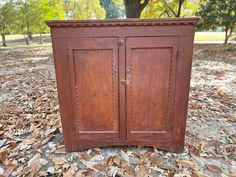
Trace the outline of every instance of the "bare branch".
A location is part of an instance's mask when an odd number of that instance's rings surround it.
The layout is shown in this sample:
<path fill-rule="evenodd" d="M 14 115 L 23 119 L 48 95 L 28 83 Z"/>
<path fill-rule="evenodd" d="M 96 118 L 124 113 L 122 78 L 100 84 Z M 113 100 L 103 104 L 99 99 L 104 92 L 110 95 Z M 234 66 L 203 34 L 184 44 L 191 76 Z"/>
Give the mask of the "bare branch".
<path fill-rule="evenodd" d="M 165 0 L 162 0 L 165 5 L 166 7 L 167 5 L 167 8 L 174 14 L 175 18 L 177 15 L 174 11 L 168 4 Z"/>
<path fill-rule="evenodd" d="M 141 11 L 146 7 L 150 0 L 146 0 L 141 4 L 140 5 L 140 11 Z"/>
<path fill-rule="evenodd" d="M 181 9 L 184 2 L 184 0 L 179 0 L 179 5 L 177 15 L 176 17 L 180 17 L 181 13 Z"/>

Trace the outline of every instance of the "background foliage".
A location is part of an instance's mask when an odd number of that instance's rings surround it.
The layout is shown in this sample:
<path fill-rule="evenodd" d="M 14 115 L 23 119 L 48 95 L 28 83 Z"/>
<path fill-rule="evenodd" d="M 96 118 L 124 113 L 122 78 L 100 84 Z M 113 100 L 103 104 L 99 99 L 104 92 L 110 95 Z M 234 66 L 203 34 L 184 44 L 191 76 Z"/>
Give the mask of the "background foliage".
<path fill-rule="evenodd" d="M 43 42 L 42 38 L 42 34 L 49 33 L 49 28 L 45 25 L 45 20 L 78 19 L 94 19 L 125 18 L 127 2 L 131 2 L 134 0 L 39 0 L 1 0 L 0 5 L 0 32 L 4 47 L 6 43 L 5 35 L 9 34 L 22 34 L 25 38 L 26 44 L 29 44 L 33 34 L 40 34 L 41 39 L 41 43 Z M 233 35 L 235 27 L 236 11 L 236 0 L 224 0 L 226 1 L 218 0 L 138 0 L 140 6 L 146 2 L 139 18 L 167 18 L 178 17 L 199 16 L 202 18 L 197 30 L 210 30 L 221 29 L 226 32 L 225 39 L 225 43 Z M 134 6 L 133 8 L 139 8 Z"/>
<path fill-rule="evenodd" d="M 232 35 L 236 25 L 236 1 L 234 0 L 224 0 L 226 1 L 218 0 L 209 0 L 211 1 L 202 2 L 198 11 L 197 14 L 198 15 L 202 17 L 198 27 L 201 30 L 206 30 L 210 29 L 215 30 L 220 27 L 225 31 L 225 42 L 226 44 L 228 40 L 231 35 Z"/>

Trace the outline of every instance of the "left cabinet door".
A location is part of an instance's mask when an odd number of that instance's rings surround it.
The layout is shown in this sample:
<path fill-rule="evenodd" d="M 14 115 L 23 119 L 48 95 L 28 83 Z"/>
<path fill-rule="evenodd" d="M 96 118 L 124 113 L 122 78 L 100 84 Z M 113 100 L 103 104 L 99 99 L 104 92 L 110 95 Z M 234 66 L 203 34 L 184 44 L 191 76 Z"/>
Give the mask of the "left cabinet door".
<path fill-rule="evenodd" d="M 70 81 L 73 100 L 73 110 L 74 118 L 73 118 L 76 129 L 77 140 L 94 141 L 102 141 L 118 139 L 119 137 L 119 126 L 118 103 L 118 51 L 117 38 L 73 38 L 67 40 L 67 45 L 69 57 Z"/>

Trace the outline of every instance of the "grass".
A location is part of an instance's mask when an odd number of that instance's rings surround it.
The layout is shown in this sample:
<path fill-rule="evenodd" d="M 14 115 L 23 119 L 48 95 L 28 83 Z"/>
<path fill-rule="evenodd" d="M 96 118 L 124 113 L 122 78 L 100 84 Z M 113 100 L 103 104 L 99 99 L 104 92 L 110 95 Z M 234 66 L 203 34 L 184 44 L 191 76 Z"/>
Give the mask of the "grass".
<path fill-rule="evenodd" d="M 1 46 L 2 40 L 1 38 L 0 41 L 0 48 L 8 48 L 25 47 L 40 46 L 44 47 L 42 46 L 51 46 L 51 43 L 50 34 L 43 34 L 43 42 L 44 40 L 43 44 L 40 44 L 40 36 L 39 34 L 35 34 L 34 33 L 33 38 L 30 42 L 30 45 L 26 45 L 25 39 L 23 35 L 15 34 L 17 35 L 6 35 L 6 39 L 7 47 L 5 47 Z"/>
<path fill-rule="evenodd" d="M 195 39 L 194 39 L 196 42 L 201 41 L 224 41 L 225 39 L 225 33 L 223 32 L 196 32 L 195 35 Z M 236 35 L 235 33 L 230 39 L 235 39 Z"/>
<path fill-rule="evenodd" d="M 225 33 L 223 32 L 196 32 L 195 35 L 195 39 L 193 40 L 198 41 L 223 41 L 225 38 Z"/>
<path fill-rule="evenodd" d="M 221 42 L 224 41 L 225 35 L 225 33 L 223 32 L 196 32 L 195 35 L 195 42 L 213 41 L 217 41 Z M 23 35 L 19 35 L 18 34 L 14 35 L 6 35 L 7 47 L 8 48 L 14 47 L 12 48 L 19 47 L 27 47 L 26 43 L 25 45 L 25 40 Z M 33 39 L 31 42 L 29 46 L 51 46 L 50 34 L 45 34 L 43 35 L 44 43 L 40 45 L 39 34 L 35 34 L 33 35 Z M 233 34 L 235 35 L 230 38 L 236 40 L 236 34 Z M 0 45 L 2 42 L 0 38 L 0 40 Z M 2 48 L 1 44 L 0 47 L 1 48 Z"/>
<path fill-rule="evenodd" d="M 24 35 L 19 34 L 15 34 L 13 35 L 6 35 L 6 40 L 9 41 L 16 40 L 20 40 L 24 38 Z M 43 34 L 43 37 L 50 37 L 50 34 Z M 40 35 L 39 34 L 35 34 L 32 36 L 38 38 Z M 1 38 L 0 40 L 1 42 Z"/>

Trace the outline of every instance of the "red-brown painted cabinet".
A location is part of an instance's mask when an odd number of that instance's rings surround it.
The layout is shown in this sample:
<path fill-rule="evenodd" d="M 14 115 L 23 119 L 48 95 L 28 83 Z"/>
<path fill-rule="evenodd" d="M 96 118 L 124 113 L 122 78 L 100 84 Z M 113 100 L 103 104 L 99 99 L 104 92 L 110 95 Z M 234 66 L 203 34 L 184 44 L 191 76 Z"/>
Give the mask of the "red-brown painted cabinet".
<path fill-rule="evenodd" d="M 95 20 L 91 21 L 51 21 L 47 22 L 51 29 L 60 108 L 65 145 L 68 151 L 75 151 L 97 146 L 128 145 L 132 145 L 155 146 L 167 150 L 179 152 L 183 150 L 188 98 L 192 56 L 194 30 L 194 26 L 199 19 L 194 18 L 178 19 L 137 20 L 99 21 Z"/>

